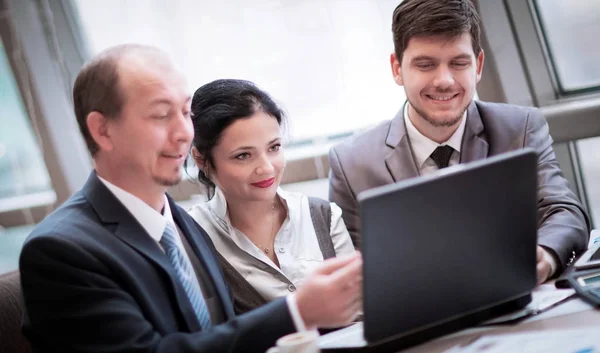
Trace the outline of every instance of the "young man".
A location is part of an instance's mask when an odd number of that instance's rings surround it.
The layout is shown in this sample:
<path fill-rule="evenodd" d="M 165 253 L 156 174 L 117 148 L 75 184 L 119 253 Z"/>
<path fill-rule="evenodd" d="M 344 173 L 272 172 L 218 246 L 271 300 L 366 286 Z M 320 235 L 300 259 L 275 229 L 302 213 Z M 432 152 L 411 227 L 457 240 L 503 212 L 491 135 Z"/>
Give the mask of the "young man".
<path fill-rule="evenodd" d="M 587 245 L 589 230 L 589 220 L 583 208 L 569 188 L 556 160 L 547 124 L 539 109 L 473 101 L 476 85 L 480 81 L 485 56 L 480 44 L 480 19 L 473 4 L 468 0 L 405 0 L 394 10 L 392 27 L 395 51 L 390 58 L 393 77 L 396 83 L 405 89 L 407 101 L 394 119 L 332 149 L 329 156 L 331 166 L 330 181 L 330 199 L 342 208 L 345 222 L 356 246 L 360 248 L 360 231 L 356 195 L 364 190 L 429 173 L 448 166 L 484 158 L 523 147 L 531 147 L 538 151 L 538 256 L 537 271 L 539 283 L 562 272 Z"/>
<path fill-rule="evenodd" d="M 74 85 L 75 115 L 94 160 L 94 170 L 83 188 L 42 222 L 29 237 L 22 251 L 20 266 L 25 309 L 24 333 L 37 352 L 263 352 L 281 336 L 308 327 L 340 325 L 349 322 L 360 307 L 361 259 L 359 255 L 330 261 L 305 281 L 295 293 L 241 316 L 235 317 L 230 296 L 220 268 L 214 247 L 206 233 L 166 195 L 167 187 L 177 184 L 182 176 L 181 168 L 193 138 L 189 96 L 183 75 L 174 68 L 163 52 L 146 46 L 126 45 L 109 49 L 96 57 L 81 70 Z"/>

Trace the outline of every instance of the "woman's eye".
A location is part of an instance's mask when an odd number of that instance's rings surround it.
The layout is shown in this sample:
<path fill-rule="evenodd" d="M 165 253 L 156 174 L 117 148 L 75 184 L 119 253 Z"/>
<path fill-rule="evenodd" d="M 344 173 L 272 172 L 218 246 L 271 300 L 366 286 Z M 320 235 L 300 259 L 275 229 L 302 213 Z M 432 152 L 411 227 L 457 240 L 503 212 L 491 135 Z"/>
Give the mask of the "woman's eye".
<path fill-rule="evenodd" d="M 250 156 L 250 154 L 248 153 L 242 153 L 234 157 L 239 160 L 244 160 L 249 158 Z"/>
<path fill-rule="evenodd" d="M 275 152 L 279 151 L 279 150 L 281 146 L 280 144 L 276 144 L 276 145 L 271 146 L 270 151 Z"/>

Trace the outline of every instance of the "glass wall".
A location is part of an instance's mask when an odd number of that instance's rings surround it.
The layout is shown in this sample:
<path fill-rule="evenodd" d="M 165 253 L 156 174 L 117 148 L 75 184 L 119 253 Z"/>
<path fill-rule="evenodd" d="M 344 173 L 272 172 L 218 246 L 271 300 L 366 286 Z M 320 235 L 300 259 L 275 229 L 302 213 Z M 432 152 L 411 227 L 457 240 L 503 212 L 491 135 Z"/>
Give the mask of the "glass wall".
<path fill-rule="evenodd" d="M 577 99 L 574 93 L 588 93 L 593 94 L 600 88 L 600 21 L 598 20 L 600 12 L 600 1 L 594 0 L 537 0 L 534 4 L 538 14 L 541 31 L 547 50 L 549 59 L 553 67 L 559 95 L 563 98 Z M 591 138 L 575 142 L 580 158 L 579 163 L 587 194 L 590 214 L 597 228 L 600 223 L 600 138 Z M 597 116 L 598 121 L 600 125 L 600 116 Z"/>
<path fill-rule="evenodd" d="M 26 199 L 28 204 L 43 203 L 53 203 L 55 196 L 52 190 L 50 179 L 42 155 L 34 127 L 27 114 L 3 45 L 0 40 L 0 212 L 22 207 L 21 202 Z M 47 200 L 49 195 L 52 200 Z"/>
<path fill-rule="evenodd" d="M 392 78 L 389 57 L 393 50 L 391 27 L 392 12 L 399 0 L 305 0 L 299 1 L 255 0 L 250 7 L 245 0 L 218 1 L 178 0 L 118 0 L 96 1 L 79 0 L 75 2 L 93 54 L 118 43 L 135 42 L 155 45 L 167 51 L 188 76 L 190 92 L 209 81 L 220 78 L 239 78 L 251 80 L 267 91 L 285 108 L 290 118 L 290 137 L 297 142 L 352 132 L 394 117 L 405 98 L 403 89 L 395 84 Z"/>
<path fill-rule="evenodd" d="M 600 36 L 600 1 L 594 0 L 537 0 L 536 6 L 549 52 L 550 57 L 557 75 L 559 86 L 562 92 L 567 92 L 600 86 L 600 47 L 598 43 Z"/>
<path fill-rule="evenodd" d="M 577 147 L 579 152 L 581 169 L 586 188 L 587 196 L 589 201 L 590 207 L 589 213 L 593 220 L 596 228 L 600 227 L 600 138 L 592 138 L 588 139 L 577 141 Z"/>

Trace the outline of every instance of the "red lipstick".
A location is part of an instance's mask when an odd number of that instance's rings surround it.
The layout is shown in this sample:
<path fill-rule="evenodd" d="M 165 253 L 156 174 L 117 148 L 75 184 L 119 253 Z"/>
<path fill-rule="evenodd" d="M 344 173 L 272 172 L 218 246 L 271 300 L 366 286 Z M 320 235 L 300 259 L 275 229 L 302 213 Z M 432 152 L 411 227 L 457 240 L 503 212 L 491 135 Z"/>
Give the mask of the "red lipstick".
<path fill-rule="evenodd" d="M 256 183 L 252 183 L 253 186 L 261 188 L 265 188 L 269 187 L 274 183 L 275 179 L 273 176 L 272 178 L 266 179 L 262 181 Z"/>

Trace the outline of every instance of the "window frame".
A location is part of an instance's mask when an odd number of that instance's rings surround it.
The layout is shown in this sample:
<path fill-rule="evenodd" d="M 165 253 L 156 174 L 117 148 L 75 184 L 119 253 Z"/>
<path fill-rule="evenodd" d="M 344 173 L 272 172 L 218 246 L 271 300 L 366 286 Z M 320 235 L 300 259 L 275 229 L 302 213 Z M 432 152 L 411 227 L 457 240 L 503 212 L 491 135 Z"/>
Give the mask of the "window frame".
<path fill-rule="evenodd" d="M 548 45 L 546 35 L 535 0 L 504 0 L 507 19 L 512 27 L 511 37 L 515 38 L 518 47 L 525 71 L 528 77 L 535 105 L 540 107 L 551 106 L 557 106 L 575 101 L 585 101 L 595 106 L 600 95 L 600 85 L 567 91 L 562 88 L 554 63 L 553 55 Z M 575 136 L 570 139 L 580 139 L 581 137 Z M 563 109 L 571 109 L 571 105 Z"/>
<path fill-rule="evenodd" d="M 82 186 L 92 168 L 92 161 L 75 123 L 69 90 L 79 69 L 90 56 L 84 37 L 83 28 L 78 22 L 74 2 L 70 0 L 22 0 L 18 1 L 0 0 L 0 10 L 7 15 L 0 17 L 0 34 L 8 51 L 19 51 L 27 69 L 28 83 L 20 75 L 16 75 L 20 91 L 30 84 L 33 100 L 34 113 L 27 107 L 29 116 L 36 118 L 41 130 L 41 137 L 45 148 L 43 154 L 58 201 L 54 204 L 35 208 L 23 208 L 0 213 L 0 222 L 3 226 L 23 224 L 39 221 L 53 208 L 63 202 Z M 587 206 L 585 187 L 579 166 L 578 151 L 573 141 L 584 138 L 600 136 L 600 125 L 597 121 L 600 111 L 600 91 L 584 92 L 566 95 L 560 92 L 538 23 L 532 0 L 479 1 L 475 2 L 479 8 L 483 24 L 483 45 L 486 55 L 483 80 L 478 87 L 478 96 L 484 100 L 540 107 L 547 118 L 555 144 L 555 152 L 565 174 Z M 289 160 L 284 183 L 312 180 L 326 177 L 329 169 L 327 152 L 316 144 L 312 152 Z M 198 192 L 198 187 L 191 177 L 170 190 L 176 200 L 188 199 Z M 18 64 L 14 55 L 8 55 L 14 72 Z M 60 143 L 67 134 L 70 144 L 66 147 Z M 334 143 L 343 137 L 327 142 Z M 293 148 L 301 142 L 288 146 Z M 57 86 L 66 88 L 57 91 Z"/>
<path fill-rule="evenodd" d="M 0 226 L 7 227 L 36 223 L 40 221 L 51 211 L 66 200 L 83 185 L 92 167 L 92 163 L 75 121 L 70 95 L 65 88 L 72 84 L 66 77 L 73 77 L 73 69 L 79 70 L 83 62 L 81 43 L 76 44 L 73 28 L 73 16 L 68 14 L 70 1 L 0 0 L 0 11 L 5 15 L 0 17 L 0 34 L 20 93 L 23 98 L 29 119 L 34 119 L 39 129 L 41 143 L 44 147 L 42 154 L 56 197 L 54 203 L 47 196 L 38 202 L 24 199 L 11 205 L 3 203 L 4 207 L 0 212 Z M 70 140 L 68 144 L 62 143 L 66 139 Z M 52 28 L 56 29 L 56 33 L 52 33 Z M 56 89 L 63 86 L 64 90 Z"/>
<path fill-rule="evenodd" d="M 7 15 L 0 17 L 0 33 L 7 51 L 16 55 L 7 55 L 21 94 L 28 88 L 33 98 L 30 106 L 26 103 L 28 118 L 35 117 L 40 129 L 41 140 L 44 146 L 43 155 L 56 197 L 55 202 L 43 202 L 36 204 L 25 202 L 10 207 L 4 202 L 0 211 L 0 225 L 6 227 L 37 223 L 82 187 L 92 167 L 92 160 L 78 129 L 73 111 L 70 90 L 78 71 L 91 56 L 85 37 L 84 29 L 77 16 L 76 6 L 73 0 L 22 0 L 18 1 L 0 0 L 0 10 Z M 327 153 L 322 147 L 341 140 L 352 133 L 343 133 L 324 137 L 294 141 L 287 148 L 309 150 L 298 157 L 289 158 L 283 183 L 293 183 L 327 177 L 329 167 Z M 200 193 L 198 182 L 191 177 L 185 179 L 178 185 L 170 188 L 169 192 L 176 201 L 189 200 L 192 195 Z M 66 134 L 72 142 L 67 146 L 60 144 Z M 23 75 L 16 74 L 18 69 L 25 71 Z M 18 54 L 23 63 L 19 63 L 15 58 Z M 56 86 L 66 88 L 57 90 Z"/>
<path fill-rule="evenodd" d="M 543 22 L 539 4 L 539 0 L 529 0 L 532 14 L 537 32 L 538 32 L 544 53 L 547 59 L 547 64 L 551 73 L 551 78 L 557 94 L 559 98 L 565 99 L 571 97 L 575 97 L 587 94 L 594 94 L 600 92 L 600 84 L 592 86 L 569 90 L 565 89 L 559 75 L 557 67 L 556 56 L 550 46 L 548 33 L 545 25 Z"/>
<path fill-rule="evenodd" d="M 482 20 L 484 36 L 484 50 L 486 50 L 486 66 L 491 60 L 491 65 L 484 67 L 484 76 L 488 74 L 492 78 L 483 91 L 479 90 L 480 97 L 487 100 L 516 104 L 536 106 L 541 109 L 547 120 L 554 143 L 554 150 L 564 174 L 586 208 L 590 209 L 585 183 L 582 174 L 576 140 L 600 136 L 600 126 L 598 119 L 600 112 L 600 89 L 566 93 L 560 91 L 557 78 L 542 31 L 540 20 L 532 0 L 478 1 L 477 3 Z"/>

